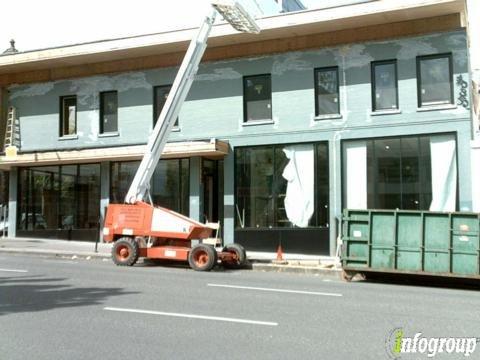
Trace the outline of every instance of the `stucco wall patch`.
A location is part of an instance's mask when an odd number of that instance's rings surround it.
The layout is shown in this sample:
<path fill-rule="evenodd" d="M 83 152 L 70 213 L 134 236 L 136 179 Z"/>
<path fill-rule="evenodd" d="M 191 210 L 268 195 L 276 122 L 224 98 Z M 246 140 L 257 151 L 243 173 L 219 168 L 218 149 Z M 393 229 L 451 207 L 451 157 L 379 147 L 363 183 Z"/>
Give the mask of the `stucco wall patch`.
<path fill-rule="evenodd" d="M 146 81 L 145 73 L 136 72 L 134 73 L 130 73 L 122 74 L 110 77 L 106 76 L 99 76 L 73 80 L 70 85 L 70 91 L 78 96 L 78 103 L 85 106 L 88 106 L 93 109 L 98 107 L 97 101 L 93 97 L 100 92 L 114 90 L 121 92 L 128 91 L 128 90 L 141 88 L 150 89 L 151 85 Z"/>
<path fill-rule="evenodd" d="M 238 79 L 242 78 L 242 74 L 229 67 L 230 68 L 224 68 L 214 69 L 213 73 L 208 73 L 198 74 L 195 78 L 196 81 L 208 81 L 229 80 Z"/>
<path fill-rule="evenodd" d="M 272 68 L 272 74 L 277 75 L 281 75 L 288 71 L 311 71 L 312 64 L 307 61 L 300 59 L 303 56 L 302 53 L 296 52 L 297 53 L 292 53 L 284 55 L 274 56 L 274 62 Z"/>
<path fill-rule="evenodd" d="M 370 64 L 374 59 L 371 55 L 366 52 L 366 46 L 357 44 L 355 45 L 349 45 L 341 47 L 339 51 L 335 53 L 335 56 L 337 63 L 342 63 L 344 68 L 344 69 L 357 68 L 366 66 Z"/>
<path fill-rule="evenodd" d="M 29 97 L 46 95 L 49 92 L 54 88 L 54 82 L 49 82 L 45 83 L 36 84 L 25 86 L 14 85 L 9 88 L 10 94 L 10 100 L 17 98 L 24 97 Z"/>

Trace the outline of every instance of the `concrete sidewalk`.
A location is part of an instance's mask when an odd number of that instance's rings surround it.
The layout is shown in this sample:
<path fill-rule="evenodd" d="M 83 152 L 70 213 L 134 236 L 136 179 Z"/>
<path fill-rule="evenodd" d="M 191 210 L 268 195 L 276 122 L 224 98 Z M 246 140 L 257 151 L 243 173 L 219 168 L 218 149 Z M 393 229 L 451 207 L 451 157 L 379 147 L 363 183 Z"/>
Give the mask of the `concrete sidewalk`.
<path fill-rule="evenodd" d="M 110 259 L 111 244 L 76 241 L 55 240 L 51 240 L 35 238 L 0 238 L 0 253 L 14 253 L 40 255 L 46 256 L 69 257 L 88 259 Z M 318 256 L 312 256 L 297 254 L 284 254 L 284 261 L 276 262 L 276 253 L 247 252 L 247 255 L 253 270 L 262 271 L 269 271 L 313 274 L 325 277 L 339 279 L 341 278 L 341 272 L 336 266 L 336 258 L 332 257 Z"/>

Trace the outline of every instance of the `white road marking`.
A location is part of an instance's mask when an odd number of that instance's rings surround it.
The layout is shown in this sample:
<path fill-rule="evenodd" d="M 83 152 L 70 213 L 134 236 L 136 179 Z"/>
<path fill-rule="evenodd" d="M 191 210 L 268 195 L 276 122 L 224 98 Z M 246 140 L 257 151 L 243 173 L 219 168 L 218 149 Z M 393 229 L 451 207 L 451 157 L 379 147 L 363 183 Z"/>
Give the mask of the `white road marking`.
<path fill-rule="evenodd" d="M 165 316 L 172 317 L 176 317 L 198 319 L 205 320 L 218 321 L 248 324 L 270 326 L 278 326 L 278 323 L 274 322 L 270 322 L 251 320 L 245 319 L 231 318 L 212 316 L 208 316 L 189 314 L 173 313 L 156 311 L 133 309 L 123 308 L 109 307 L 105 307 L 104 310 L 111 311 L 124 312 L 144 314 Z"/>
<path fill-rule="evenodd" d="M 291 290 L 284 289 L 266 288 L 257 287 L 243 286 L 232 285 L 220 284 L 210 284 L 210 283 L 206 286 L 215 287 L 229 288 L 240 289 L 272 292 L 289 293 L 309 295 L 324 296 L 342 297 L 344 295 L 337 293 L 315 292 L 311 291 Z"/>
<path fill-rule="evenodd" d="M 25 270 L 9 269 L 0 269 L 0 272 L 11 272 L 22 273 L 26 273 L 29 271 Z"/>

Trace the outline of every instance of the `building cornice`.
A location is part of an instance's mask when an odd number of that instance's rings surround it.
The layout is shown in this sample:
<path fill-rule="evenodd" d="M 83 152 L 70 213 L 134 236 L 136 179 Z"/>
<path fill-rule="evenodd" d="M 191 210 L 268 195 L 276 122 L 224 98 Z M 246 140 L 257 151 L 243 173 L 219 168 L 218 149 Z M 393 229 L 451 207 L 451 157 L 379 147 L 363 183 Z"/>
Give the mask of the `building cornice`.
<path fill-rule="evenodd" d="M 238 33 L 227 24 L 221 23 L 214 26 L 204 61 L 209 61 L 335 45 L 344 43 L 382 39 L 457 29 L 463 26 L 464 0 L 378 0 L 372 2 L 327 9 L 302 11 L 263 18 L 258 20 L 262 32 L 258 35 Z M 178 65 L 181 60 L 195 29 L 181 29 L 163 33 L 102 41 L 20 53 L 14 55 L 0 56 L 0 85 L 46 81 L 125 71 Z"/>

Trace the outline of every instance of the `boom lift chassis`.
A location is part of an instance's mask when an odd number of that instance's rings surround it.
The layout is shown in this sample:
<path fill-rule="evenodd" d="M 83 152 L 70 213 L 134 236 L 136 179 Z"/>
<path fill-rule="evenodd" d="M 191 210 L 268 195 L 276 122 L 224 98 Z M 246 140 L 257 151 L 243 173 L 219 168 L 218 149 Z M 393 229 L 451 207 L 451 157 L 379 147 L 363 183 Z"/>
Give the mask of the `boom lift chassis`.
<path fill-rule="evenodd" d="M 214 246 L 202 243 L 202 240 L 210 237 L 212 229 L 201 223 L 168 209 L 152 205 L 149 189 L 150 181 L 172 128 L 197 72 L 199 64 L 207 45 L 208 37 L 218 11 L 236 29 L 243 32 L 258 33 L 260 30 L 248 13 L 235 1 L 221 0 L 212 3 L 214 8 L 211 14 L 205 18 L 195 37 L 191 41 L 161 113 L 149 139 L 144 155 L 126 196 L 124 204 L 110 204 L 107 208 L 103 230 L 104 242 L 113 242 L 112 251 L 112 260 L 116 265 L 131 266 L 135 264 L 139 257 L 183 261 L 187 261 L 194 270 L 203 271 L 211 270 L 220 260 L 224 266 L 232 268 L 243 267 L 246 263 L 246 252 L 238 243 L 225 246 L 222 251 L 217 251 Z M 196 245 L 192 245 L 193 240 L 199 241 Z M 149 203 L 144 201 L 144 197 L 149 198 Z"/>

